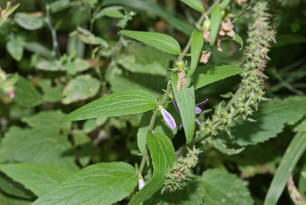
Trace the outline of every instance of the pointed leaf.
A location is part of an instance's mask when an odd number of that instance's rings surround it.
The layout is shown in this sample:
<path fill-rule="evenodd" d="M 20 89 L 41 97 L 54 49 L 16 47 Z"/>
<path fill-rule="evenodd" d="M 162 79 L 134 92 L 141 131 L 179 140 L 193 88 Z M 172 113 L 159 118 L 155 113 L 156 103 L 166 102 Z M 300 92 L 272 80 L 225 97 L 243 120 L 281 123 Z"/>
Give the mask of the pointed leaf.
<path fill-rule="evenodd" d="M 36 196 L 40 196 L 48 192 L 62 181 L 67 177 L 75 173 L 69 170 L 51 166 L 36 164 L 21 163 L 19 164 L 4 164 L 0 165 L 0 170 L 15 181 L 20 183 L 24 185 L 28 189 L 32 191 Z"/>
<path fill-rule="evenodd" d="M 219 30 L 222 18 L 222 11 L 219 5 L 215 5 L 215 6 L 212 11 L 211 18 L 210 36 L 210 45 L 213 45 L 215 43 Z"/>
<path fill-rule="evenodd" d="M 298 132 L 292 140 L 289 145 L 276 172 L 271 183 L 267 194 L 265 200 L 264 205 L 276 205 L 286 185 L 290 175 L 291 175 L 298 161 L 305 151 L 306 147 L 306 132 Z"/>
<path fill-rule="evenodd" d="M 194 30 L 192 34 L 191 55 L 191 60 L 190 73 L 193 74 L 196 69 L 196 68 L 198 64 L 202 49 L 202 48 L 204 44 L 204 40 L 201 32 Z"/>
<path fill-rule="evenodd" d="M 236 75 L 241 73 L 242 69 L 238 66 L 232 65 L 219 65 L 221 66 L 213 65 L 205 65 L 207 66 L 202 66 L 197 69 L 193 76 L 193 80 L 195 84 L 195 89 L 196 89 L 200 88 L 217 81 Z"/>
<path fill-rule="evenodd" d="M 109 163 L 101 163 L 92 165 L 69 177 L 49 192 L 36 200 L 32 205 L 74 205 L 78 204 L 87 205 L 109 205 L 121 200 L 133 191 L 137 183 L 137 179 L 136 170 L 129 164 L 121 162 L 113 162 Z"/>
<path fill-rule="evenodd" d="M 178 75 L 174 73 L 172 81 L 173 93 L 177 103 L 179 110 L 184 129 L 187 145 L 192 139 L 194 134 L 195 124 L 195 97 L 194 88 L 193 86 L 189 87 L 185 87 L 189 84 L 180 86 L 179 92 L 177 89 L 178 77 Z"/>
<path fill-rule="evenodd" d="M 142 42 L 146 44 L 173 55 L 178 55 L 180 52 L 180 46 L 178 42 L 173 38 L 172 37 L 165 34 L 154 32 L 131 31 L 129 31 L 131 30 L 123 30 L 118 33 L 127 36 L 134 39 Z"/>
<path fill-rule="evenodd" d="M 202 0 L 179 0 L 184 3 L 190 7 L 202 13 L 205 10 L 202 2 L 200 1 Z"/>
<path fill-rule="evenodd" d="M 175 160 L 176 160 L 175 151 L 172 143 L 169 138 L 163 135 L 156 133 L 153 135 L 149 132 L 147 139 L 148 148 L 149 148 L 152 160 L 154 171 L 152 179 L 133 197 L 129 204 L 130 205 L 138 205 L 148 199 L 156 192 L 162 188 L 165 175 L 168 169 L 172 167 Z"/>
<path fill-rule="evenodd" d="M 20 61 L 22 58 L 24 49 L 23 48 L 23 42 L 22 40 L 18 38 L 15 38 L 7 42 L 6 47 L 9 53 L 16 61 Z"/>
<path fill-rule="evenodd" d="M 43 26 L 43 22 L 42 18 L 39 17 L 35 17 L 25 13 L 17 13 L 15 16 L 15 20 L 19 25 L 25 29 L 30 30 L 35 30 L 41 28 Z"/>
<path fill-rule="evenodd" d="M 154 96 L 147 92 L 140 90 L 126 90 L 119 92 L 115 93 L 105 96 L 90 103 L 74 111 L 66 116 L 64 120 L 69 121 L 82 120 L 101 117 L 107 117 L 134 114 L 140 113 L 152 110 L 156 107 L 156 102 Z"/>

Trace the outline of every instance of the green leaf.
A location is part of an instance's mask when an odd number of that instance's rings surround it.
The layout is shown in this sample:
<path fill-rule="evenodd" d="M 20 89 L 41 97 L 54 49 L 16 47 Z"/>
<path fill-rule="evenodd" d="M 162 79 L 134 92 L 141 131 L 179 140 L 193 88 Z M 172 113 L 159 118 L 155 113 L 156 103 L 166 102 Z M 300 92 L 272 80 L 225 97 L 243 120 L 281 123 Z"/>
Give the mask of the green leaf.
<path fill-rule="evenodd" d="M 244 43 L 243 44 L 243 39 L 237 34 L 235 33 L 233 40 L 238 43 L 241 47 L 240 46 L 240 51 L 243 47 Z"/>
<path fill-rule="evenodd" d="M 228 6 L 231 1 L 232 0 L 223 0 L 220 5 L 221 8 L 224 9 Z"/>
<path fill-rule="evenodd" d="M 227 172 L 227 171 L 219 169 L 211 169 L 204 172 L 200 179 L 201 187 L 202 185 L 204 195 L 205 205 L 225 204 L 228 205 L 249 205 L 253 204 L 253 201 L 248 190 L 245 185 L 245 184 L 241 179 L 234 175 Z"/>
<path fill-rule="evenodd" d="M 52 81 L 49 79 L 39 79 L 38 82 L 39 88 L 40 86 L 43 92 L 42 99 L 45 102 L 51 102 L 51 103 L 55 102 L 59 102 L 62 98 L 62 93 L 64 89 L 64 88 L 60 83 L 56 83 L 56 85 L 54 86 L 52 86 Z"/>
<path fill-rule="evenodd" d="M 129 203 L 129 205 L 138 205 L 148 199 L 156 192 L 162 188 L 165 175 L 168 169 L 172 168 L 173 164 L 176 160 L 175 151 L 171 141 L 169 138 L 163 135 L 156 133 L 155 132 L 153 136 L 149 131 L 147 138 L 147 144 L 151 155 L 154 171 L 152 179 L 133 197 Z"/>
<path fill-rule="evenodd" d="M 43 25 L 43 20 L 41 18 L 37 17 L 31 16 L 25 13 L 17 13 L 15 16 L 15 20 L 19 25 L 25 29 L 29 30 L 33 30 L 40 29 Z"/>
<path fill-rule="evenodd" d="M 131 31 L 129 31 L 131 30 L 120 30 L 119 34 L 127 36 L 134 39 L 142 42 L 146 44 L 173 55 L 178 55 L 180 52 L 180 46 L 178 42 L 173 38 L 172 37 L 165 34 L 154 32 Z"/>
<path fill-rule="evenodd" d="M 214 45 L 215 42 L 218 34 L 222 18 L 222 11 L 219 5 L 215 5 L 212 11 L 211 15 L 211 19 L 210 36 L 210 45 Z"/>
<path fill-rule="evenodd" d="M 73 75 L 79 72 L 82 72 L 90 68 L 90 63 L 88 61 L 81 59 L 78 58 L 73 61 L 66 64 L 66 68 L 68 73 L 72 75 Z"/>
<path fill-rule="evenodd" d="M 187 82 L 187 85 L 181 85 L 179 91 L 177 89 L 178 78 L 178 74 L 177 73 L 173 75 L 172 81 L 173 93 L 178 106 L 183 126 L 186 139 L 186 144 L 190 143 L 192 141 L 194 133 L 195 125 L 195 95 L 194 88 L 193 86 L 189 87 L 185 87 L 190 83 Z"/>
<path fill-rule="evenodd" d="M 0 171 L 4 173 L 15 181 L 20 183 L 24 185 L 28 189 L 32 191 L 36 196 L 41 196 L 49 191 L 53 188 L 60 182 L 62 181 L 70 175 L 74 174 L 74 172 L 64 169 L 45 165 L 35 164 L 22 163 L 20 164 L 4 164 L 0 165 Z"/>
<path fill-rule="evenodd" d="M 101 37 L 97 37 L 89 31 L 83 28 L 79 27 L 78 28 L 78 38 L 83 42 L 90 45 L 99 45 L 106 48 L 109 46 L 107 42 L 103 39 Z"/>
<path fill-rule="evenodd" d="M 211 83 L 230 77 L 241 73 L 243 69 L 238 66 L 232 65 L 219 65 L 221 66 L 213 65 L 207 65 L 202 67 L 202 66 L 197 69 L 193 76 L 193 80 L 195 85 L 195 89 L 197 89 L 205 86 Z"/>
<path fill-rule="evenodd" d="M 121 200 L 130 194 L 134 189 L 137 183 L 137 177 L 136 170 L 129 164 L 121 162 L 112 162 L 110 163 L 101 163 L 92 165 L 69 177 L 49 192 L 36 200 L 32 205 L 58 205 L 62 204 L 69 205 L 81 204 L 100 205 L 109 205 Z"/>
<path fill-rule="evenodd" d="M 50 50 L 46 47 L 41 44 L 40 44 L 36 42 L 27 42 L 29 41 L 25 42 L 25 49 L 29 51 L 34 53 L 38 53 L 39 55 L 49 59 L 53 59 L 54 57 L 52 51 Z"/>
<path fill-rule="evenodd" d="M 0 147 L 0 163 L 7 162 L 24 162 L 42 164 L 55 166 L 70 169 L 76 170 L 78 168 L 74 162 L 74 155 L 65 155 L 65 152 L 72 149 L 72 147 L 66 137 L 59 135 L 59 130 L 52 128 L 48 128 L 22 129 L 18 127 L 12 126 L 6 133 Z"/>
<path fill-rule="evenodd" d="M 20 61 L 22 59 L 23 53 L 23 42 L 22 40 L 18 38 L 14 38 L 7 42 L 6 47 L 9 53 L 16 61 Z"/>
<path fill-rule="evenodd" d="M 134 114 L 140 113 L 155 109 L 156 103 L 154 96 L 147 92 L 140 90 L 127 90 L 108 95 L 94 101 L 74 111 L 65 117 L 65 121 L 71 121 L 88 119 L 102 117 L 108 117 L 125 115 Z"/>
<path fill-rule="evenodd" d="M 306 148 L 306 132 L 298 132 L 294 137 L 290 143 L 287 149 L 275 174 L 271 183 L 267 194 L 264 203 L 264 205 L 276 205 L 286 185 L 290 175 L 293 171 L 299 159 L 300 159 Z M 305 100 L 304 103 L 305 105 Z"/>
<path fill-rule="evenodd" d="M 0 193 L 0 204 L 3 205 L 29 205 L 33 202 L 32 201 L 24 200 L 19 198 L 13 197 L 11 197 L 2 193 L 1 191 Z"/>
<path fill-rule="evenodd" d="M 306 102 L 306 97 L 290 97 L 284 100 L 276 99 L 263 104 L 259 107 L 259 111 L 255 113 L 252 117 L 256 122 L 252 122 L 246 121 L 241 124 L 236 126 L 232 131 L 232 141 L 237 144 L 241 146 L 252 145 L 266 141 L 272 138 L 277 136 L 278 133 L 281 133 L 285 125 L 286 124 L 293 125 L 303 117 L 306 113 L 306 107 L 305 100 Z"/>
<path fill-rule="evenodd" d="M 40 93 L 33 87 L 29 81 L 22 77 L 19 77 L 18 80 L 15 85 L 15 96 L 14 101 L 18 104 L 25 107 L 34 107 L 40 104 Z"/>
<path fill-rule="evenodd" d="M 189 24 L 184 21 L 180 18 L 178 18 L 172 15 L 167 11 L 158 5 L 158 4 L 151 1 L 145 0 L 123 0 L 125 1 L 119 0 L 104 0 L 102 5 L 104 6 L 111 5 L 124 5 L 122 6 L 130 7 L 137 10 L 143 11 L 148 14 L 151 15 L 160 17 L 166 21 L 172 26 L 187 35 L 190 35 L 193 30 L 193 27 Z"/>
<path fill-rule="evenodd" d="M 192 38 L 191 36 L 192 41 L 191 46 L 191 59 L 190 74 L 192 75 L 196 69 L 196 68 L 198 64 L 204 42 L 203 38 L 202 33 L 196 30 L 192 33 Z"/>
<path fill-rule="evenodd" d="M 51 11 L 54 13 L 57 12 L 61 11 L 69 7 L 70 0 L 59 0 L 57 1 L 56 1 L 50 4 Z"/>
<path fill-rule="evenodd" d="M 81 75 L 69 81 L 65 88 L 64 89 L 63 93 L 64 99 L 63 97 L 62 101 L 64 104 L 68 104 L 74 102 L 87 99 L 96 95 L 98 91 L 100 86 L 100 82 L 97 79 L 93 78 L 88 74 L 85 75 Z"/>
<path fill-rule="evenodd" d="M 107 16 L 113 18 L 123 18 L 124 16 L 121 11 L 123 8 L 119 6 L 111 6 L 103 9 L 99 12 L 94 15 L 94 19 L 97 19 L 102 17 L 103 16 Z"/>
<path fill-rule="evenodd" d="M 184 3 L 190 7 L 202 13 L 205 10 L 202 2 L 200 1 L 202 0 L 179 0 Z"/>
<path fill-rule="evenodd" d="M 64 69 L 63 65 L 62 64 L 59 60 L 43 60 L 41 61 L 36 64 L 36 68 L 40 70 L 49 71 L 63 71 Z"/>

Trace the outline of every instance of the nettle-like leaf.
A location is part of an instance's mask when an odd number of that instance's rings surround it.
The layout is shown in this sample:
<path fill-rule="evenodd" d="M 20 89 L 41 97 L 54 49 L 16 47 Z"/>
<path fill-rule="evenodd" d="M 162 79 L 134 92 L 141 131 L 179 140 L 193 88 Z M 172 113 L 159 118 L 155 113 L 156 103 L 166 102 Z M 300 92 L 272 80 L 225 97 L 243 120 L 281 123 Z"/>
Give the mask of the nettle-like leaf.
<path fill-rule="evenodd" d="M 202 13 L 205 10 L 202 2 L 200 1 L 202 0 L 179 0 L 184 3 L 190 7 Z"/>
<path fill-rule="evenodd" d="M 234 175 L 227 172 L 227 171 L 219 169 L 211 169 L 204 172 L 200 179 L 200 183 L 203 189 L 205 205 L 223 204 L 232 205 L 249 205 L 253 204 L 253 201 L 248 190 L 245 185 L 245 184 L 241 179 Z"/>
<path fill-rule="evenodd" d="M 266 141 L 272 138 L 277 136 L 278 133 L 281 133 L 285 125 L 285 124 L 292 125 L 301 119 L 306 113 L 306 107 L 305 100 L 306 102 L 306 97 L 290 97 L 284 100 L 276 99 L 270 101 L 263 104 L 259 107 L 259 111 L 255 113 L 252 117 L 256 122 L 249 122 L 247 121 L 235 127 L 232 132 L 232 141 L 241 146 L 252 145 Z"/>
<path fill-rule="evenodd" d="M 184 85 L 180 86 L 179 92 L 177 89 L 178 78 L 178 74 L 174 74 L 173 77 L 172 81 L 173 93 L 178 106 L 182 122 L 183 125 L 187 144 L 191 142 L 193 138 L 195 126 L 195 93 L 194 88 L 193 86 L 189 87 L 186 86 L 188 85 Z"/>
<path fill-rule="evenodd" d="M 34 86 L 32 86 L 30 82 L 26 79 L 22 77 L 19 77 L 18 80 L 15 85 L 15 96 L 14 101 L 18 104 L 25 107 L 34 107 L 41 103 L 40 97 L 41 97 L 39 92 L 38 92 Z"/>
<path fill-rule="evenodd" d="M 154 171 L 152 179 L 133 197 L 129 203 L 129 205 L 138 205 L 148 199 L 156 192 L 162 188 L 166 172 L 172 167 L 176 159 L 175 152 L 173 145 L 169 138 L 163 135 L 157 133 L 151 134 L 149 131 L 147 138 L 147 144 L 151 155 Z"/>
<path fill-rule="evenodd" d="M 43 102 L 51 102 L 51 103 L 60 101 L 62 98 L 62 93 L 64 89 L 64 88 L 60 83 L 56 83 L 56 85 L 54 86 L 52 86 L 52 81 L 49 79 L 39 79 L 38 82 L 39 88 L 40 86 L 43 92 L 42 97 Z"/>
<path fill-rule="evenodd" d="M 70 81 L 68 83 L 63 92 L 64 99 L 63 97 L 62 101 L 64 104 L 68 104 L 74 102 L 87 99 L 96 95 L 100 87 L 100 82 L 96 79 L 87 74 L 86 75 L 82 75 L 78 76 Z"/>
<path fill-rule="evenodd" d="M 217 66 L 219 65 L 204 65 L 206 66 L 202 66 L 198 67 L 193 76 L 193 80 L 195 85 L 195 89 L 196 89 L 200 88 L 217 81 L 239 74 L 243 71 L 241 67 L 233 65 L 223 65 Z"/>
<path fill-rule="evenodd" d="M 191 41 L 192 39 L 191 48 L 191 62 L 190 71 L 192 74 L 195 70 L 198 64 L 202 49 L 202 48 L 204 44 L 204 40 L 201 32 L 194 30 L 192 34 Z"/>
<path fill-rule="evenodd" d="M 145 0 L 123 0 L 125 1 L 119 0 L 104 0 L 102 4 L 103 6 L 114 5 L 121 5 L 132 8 L 134 10 L 138 10 L 143 11 L 154 17 L 156 16 L 160 17 L 166 21 L 172 26 L 187 35 L 190 35 L 193 29 L 193 27 L 182 19 L 175 16 L 171 14 L 156 3 L 151 1 Z"/>
<path fill-rule="evenodd" d="M 9 40 L 6 45 L 6 47 L 9 53 L 16 61 L 20 61 L 22 59 L 23 55 L 24 47 L 23 49 L 24 44 L 23 40 L 19 38 L 14 38 L 10 40 Z"/>
<path fill-rule="evenodd" d="M 43 19 L 39 17 L 35 17 L 25 13 L 17 13 L 15 16 L 15 20 L 18 24 L 19 25 L 25 29 L 29 30 L 33 30 L 40 29 L 43 25 Z"/>
<path fill-rule="evenodd" d="M 180 52 L 180 46 L 178 42 L 173 38 L 172 37 L 165 34 L 154 32 L 131 31 L 129 31 L 131 30 L 120 30 L 119 34 L 127 36 L 134 39 L 142 42 L 146 44 L 173 55 L 178 55 Z"/>
<path fill-rule="evenodd" d="M 66 137 L 59 135 L 59 130 L 53 127 L 49 128 L 45 127 L 44 128 L 22 129 L 18 127 L 10 127 L 4 138 L 1 143 L 0 148 L 0 163 L 7 162 L 24 162 L 42 164 L 55 166 L 74 170 L 78 168 L 74 162 L 74 155 L 64 154 L 73 148 L 68 141 Z"/>
<path fill-rule="evenodd" d="M 146 111 L 153 110 L 156 106 L 156 102 L 154 96 L 147 92 L 140 90 L 127 90 L 108 95 L 94 101 L 74 111 L 65 117 L 65 121 L 71 121 L 88 119 L 102 117 L 108 117 L 125 115 L 141 113 Z"/>
<path fill-rule="evenodd" d="M 288 180 L 294 169 L 297 163 L 305 151 L 306 149 L 306 132 L 302 131 L 304 132 L 298 132 L 294 137 L 287 148 L 285 153 L 283 156 L 279 166 L 275 174 L 271 183 L 267 194 L 264 203 L 264 205 L 275 205 L 279 199 L 286 185 Z M 305 100 L 304 103 L 305 105 Z"/>
<path fill-rule="evenodd" d="M 62 181 L 69 176 L 70 176 L 76 172 L 69 170 L 51 166 L 38 164 L 21 163 L 19 164 L 0 164 L 0 171 L 4 173 L 15 181 L 20 183 L 24 185 L 28 189 L 33 192 L 37 196 L 41 196 L 46 193 L 52 189 Z"/>
<path fill-rule="evenodd" d="M 212 11 L 211 15 L 211 19 L 210 36 L 210 45 L 214 45 L 215 41 L 216 41 L 220 26 L 222 18 L 222 11 L 219 5 L 215 5 Z"/>
<path fill-rule="evenodd" d="M 62 205 L 60 204 L 71 205 L 79 204 L 88 205 L 109 205 L 121 200 L 127 196 L 133 191 L 137 184 L 137 176 L 135 168 L 126 163 L 120 162 L 112 162 L 110 163 L 101 163 L 92 165 L 83 169 L 77 173 L 69 177 L 49 192 L 36 200 L 32 205 Z"/>

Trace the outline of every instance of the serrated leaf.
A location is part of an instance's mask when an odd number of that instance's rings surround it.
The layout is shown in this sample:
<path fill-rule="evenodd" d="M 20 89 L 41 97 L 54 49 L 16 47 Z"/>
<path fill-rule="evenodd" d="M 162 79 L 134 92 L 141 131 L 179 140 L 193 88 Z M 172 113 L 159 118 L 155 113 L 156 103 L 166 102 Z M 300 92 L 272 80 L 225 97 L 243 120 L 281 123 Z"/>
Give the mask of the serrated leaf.
<path fill-rule="evenodd" d="M 26 129 L 22 129 L 18 127 L 10 127 L 3 140 L 0 146 L 0 163 L 7 162 L 24 162 L 42 164 L 55 166 L 74 170 L 78 168 L 74 162 L 74 155 L 65 155 L 63 154 L 72 148 L 72 147 L 66 137 L 59 135 L 59 130 L 52 128 L 44 128 Z"/>
<path fill-rule="evenodd" d="M 212 65 L 207 65 L 205 66 L 200 66 L 196 71 L 193 76 L 193 80 L 195 85 L 195 89 L 197 89 L 205 86 L 212 83 L 241 73 L 243 69 L 238 66 L 232 65 L 222 65 L 218 66 Z"/>
<path fill-rule="evenodd" d="M 100 87 L 100 82 L 96 79 L 87 74 L 86 75 L 82 75 L 78 76 L 70 81 L 68 83 L 64 89 L 63 93 L 64 99 L 63 97 L 62 101 L 64 104 L 68 104 L 74 102 L 87 99 L 96 95 Z"/>
<path fill-rule="evenodd" d="M 35 30 L 41 28 L 43 25 L 43 20 L 39 17 L 35 17 L 25 13 L 17 13 L 15 16 L 15 20 L 19 25 L 25 29 L 30 30 Z"/>
<path fill-rule="evenodd" d="M 203 38 L 202 33 L 196 30 L 194 30 L 191 37 L 192 41 L 191 46 L 191 60 L 190 73 L 193 74 L 197 67 L 204 43 L 204 39 Z"/>
<path fill-rule="evenodd" d="M 40 93 L 36 90 L 34 86 L 32 86 L 30 82 L 26 79 L 22 77 L 19 77 L 18 80 L 15 85 L 15 96 L 14 101 L 18 104 L 25 107 L 34 107 L 40 104 Z"/>
<path fill-rule="evenodd" d="M 210 36 L 210 45 L 214 45 L 215 41 L 216 41 L 220 26 L 222 18 L 222 11 L 219 5 L 215 5 L 212 11 L 211 15 L 211 19 Z"/>
<path fill-rule="evenodd" d="M 20 61 L 22 59 L 23 53 L 23 42 L 22 40 L 18 38 L 14 38 L 14 39 L 9 40 L 6 45 L 6 47 L 9 53 L 16 61 Z"/>
<path fill-rule="evenodd" d="M 234 175 L 227 172 L 227 171 L 219 169 L 211 169 L 204 172 L 200 178 L 200 182 L 203 189 L 205 205 L 225 204 L 228 205 L 249 205 L 253 204 L 253 201 L 248 190 L 245 185 L 245 184 L 241 179 Z"/>
<path fill-rule="evenodd" d="M 187 35 L 190 35 L 193 29 L 193 27 L 182 19 L 172 15 L 167 11 L 154 2 L 145 0 L 123 0 L 125 1 L 119 0 L 104 0 L 102 4 L 103 6 L 114 5 L 124 5 L 122 6 L 133 8 L 134 10 L 138 10 L 143 11 L 152 16 L 158 16 L 160 17 L 166 21 L 172 26 Z"/>
<path fill-rule="evenodd" d="M 306 107 L 305 100 L 306 102 L 306 97 L 290 97 L 284 100 L 276 99 L 270 101 L 263 104 L 259 107 L 259 111 L 255 113 L 252 117 L 256 122 L 250 122 L 246 121 L 241 124 L 236 126 L 231 133 L 232 133 L 232 141 L 239 145 L 243 146 L 260 143 L 268 140 L 274 137 L 283 130 L 285 124 L 293 125 L 299 120 L 306 114 Z"/>
<path fill-rule="evenodd" d="M 178 78 L 178 74 L 174 74 L 172 80 L 173 93 L 178 106 L 183 126 L 186 139 L 186 144 L 190 143 L 192 141 L 194 133 L 195 125 L 195 93 L 194 88 L 193 86 L 189 87 L 185 87 L 188 85 L 181 85 L 179 91 L 177 89 Z M 188 78 L 187 81 L 189 81 Z"/>
<path fill-rule="evenodd" d="M 121 200 L 133 191 L 137 183 L 137 176 L 135 168 L 126 163 L 120 162 L 113 162 L 109 163 L 101 163 L 92 165 L 69 177 L 52 190 L 35 201 L 32 205 L 61 205 L 59 204 L 72 205 L 78 204 L 87 205 L 109 205 Z"/>
<path fill-rule="evenodd" d="M 202 2 L 200 1 L 202 0 L 179 0 L 184 3 L 190 7 L 202 13 L 205 10 Z"/>
<path fill-rule="evenodd" d="M 72 171 L 56 167 L 38 164 L 21 163 L 19 164 L 0 164 L 0 171 L 4 173 L 15 181 L 20 183 L 24 185 L 28 189 L 32 191 L 36 196 L 41 196 L 49 191 L 66 178 L 75 173 Z"/>
<path fill-rule="evenodd" d="M 115 93 L 105 96 L 90 103 L 74 111 L 65 117 L 65 121 L 71 121 L 88 119 L 102 117 L 108 117 L 135 114 L 152 110 L 156 107 L 156 102 L 154 96 L 147 92 L 140 90 L 127 90 Z"/>
<path fill-rule="evenodd" d="M 129 31 L 131 30 L 120 30 L 119 34 L 127 36 L 134 39 L 142 42 L 146 44 L 173 55 L 178 55 L 180 52 L 180 46 L 178 42 L 173 38 L 172 37 L 165 34 L 154 32 L 131 31 Z"/>
<path fill-rule="evenodd" d="M 169 138 L 163 135 L 156 133 L 155 132 L 153 136 L 149 131 L 147 138 L 147 144 L 149 149 L 152 160 L 154 171 L 152 179 L 133 197 L 129 203 L 129 205 L 138 205 L 148 199 L 156 192 L 161 189 L 163 185 L 163 181 L 166 173 L 173 165 L 176 159 L 175 152 L 173 145 Z"/>
<path fill-rule="evenodd" d="M 197 179 L 189 183 L 181 190 L 176 191 L 171 193 L 162 193 L 164 194 L 159 193 L 155 194 L 151 199 L 146 201 L 144 204 L 147 205 L 201 205 L 205 204 L 204 202 L 204 198 L 203 191 L 204 191 L 200 185 L 199 181 Z"/>
<path fill-rule="evenodd" d="M 305 151 L 306 147 L 306 132 L 298 132 L 294 137 L 290 143 L 287 149 L 275 174 L 271 183 L 267 194 L 264 203 L 264 205 L 275 205 L 279 199 L 286 185 L 290 175 L 293 171 L 298 161 L 302 155 Z M 304 103 L 305 105 L 305 100 Z"/>

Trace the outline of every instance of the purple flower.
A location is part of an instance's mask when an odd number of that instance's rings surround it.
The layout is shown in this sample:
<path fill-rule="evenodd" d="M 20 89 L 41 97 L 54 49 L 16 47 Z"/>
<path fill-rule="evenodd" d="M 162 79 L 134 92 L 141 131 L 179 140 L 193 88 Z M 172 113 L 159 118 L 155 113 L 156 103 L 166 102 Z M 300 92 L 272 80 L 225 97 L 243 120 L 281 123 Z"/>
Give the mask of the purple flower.
<path fill-rule="evenodd" d="M 174 119 L 170 113 L 161 106 L 160 107 L 161 113 L 163 117 L 163 118 L 169 127 L 173 130 L 177 129 L 176 128 L 176 123 Z"/>

